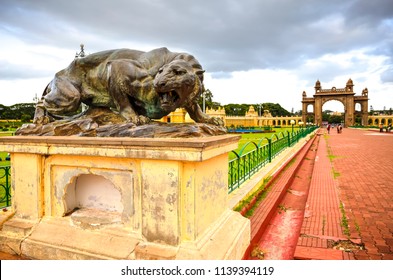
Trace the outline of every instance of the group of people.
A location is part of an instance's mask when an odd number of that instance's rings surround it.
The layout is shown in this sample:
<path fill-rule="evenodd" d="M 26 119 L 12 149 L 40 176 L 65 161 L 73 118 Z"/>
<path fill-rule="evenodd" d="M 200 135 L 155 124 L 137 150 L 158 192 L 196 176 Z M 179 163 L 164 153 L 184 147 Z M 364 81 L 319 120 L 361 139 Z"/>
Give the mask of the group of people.
<path fill-rule="evenodd" d="M 337 127 L 337 131 L 338 135 L 340 133 L 342 133 L 342 125 L 340 124 L 335 127 Z M 330 129 L 331 131 L 332 125 L 330 124 L 327 125 L 327 131 L 329 135 L 330 133 Z"/>
<path fill-rule="evenodd" d="M 390 123 L 386 128 L 386 132 L 390 132 L 392 128 L 392 124 Z M 383 132 L 383 125 L 381 124 L 379 125 L 380 131 L 381 132 Z"/>

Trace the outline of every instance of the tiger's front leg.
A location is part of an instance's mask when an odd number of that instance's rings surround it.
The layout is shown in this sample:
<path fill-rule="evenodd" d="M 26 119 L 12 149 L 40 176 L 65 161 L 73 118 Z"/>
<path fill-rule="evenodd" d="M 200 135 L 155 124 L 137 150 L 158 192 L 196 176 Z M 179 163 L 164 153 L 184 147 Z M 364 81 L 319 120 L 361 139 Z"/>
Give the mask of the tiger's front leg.
<path fill-rule="evenodd" d="M 132 86 L 132 83 L 136 78 L 131 74 L 136 72 L 137 70 L 133 64 L 128 61 L 112 61 L 108 66 L 108 89 L 109 93 L 121 116 L 128 121 L 136 125 L 140 125 L 145 124 L 150 122 L 150 120 L 147 116 L 139 115 L 133 107 L 130 100 L 135 94 L 135 90 Z"/>

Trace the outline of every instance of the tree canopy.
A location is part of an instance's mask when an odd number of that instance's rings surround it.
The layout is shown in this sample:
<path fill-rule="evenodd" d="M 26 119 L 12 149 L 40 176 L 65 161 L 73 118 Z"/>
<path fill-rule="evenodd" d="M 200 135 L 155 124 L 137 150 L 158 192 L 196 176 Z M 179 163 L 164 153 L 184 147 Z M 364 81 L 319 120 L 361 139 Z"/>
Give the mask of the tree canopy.
<path fill-rule="evenodd" d="M 0 104 L 0 119 L 21 119 L 23 118 L 24 120 L 29 119 L 33 119 L 35 110 L 35 103 L 19 103 L 21 104 L 16 104 L 11 106 L 7 106 Z"/>

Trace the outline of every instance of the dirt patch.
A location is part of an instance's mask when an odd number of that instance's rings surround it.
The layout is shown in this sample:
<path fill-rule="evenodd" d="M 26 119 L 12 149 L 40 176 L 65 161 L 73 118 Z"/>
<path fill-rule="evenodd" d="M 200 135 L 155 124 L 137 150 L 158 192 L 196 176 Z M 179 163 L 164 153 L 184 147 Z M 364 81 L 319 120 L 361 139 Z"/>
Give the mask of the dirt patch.
<path fill-rule="evenodd" d="M 337 250 L 341 250 L 347 252 L 351 252 L 355 251 L 364 250 L 365 248 L 364 244 L 362 243 L 356 243 L 350 240 L 340 240 L 338 241 L 328 240 L 328 244 L 329 248 L 332 248 Z"/>

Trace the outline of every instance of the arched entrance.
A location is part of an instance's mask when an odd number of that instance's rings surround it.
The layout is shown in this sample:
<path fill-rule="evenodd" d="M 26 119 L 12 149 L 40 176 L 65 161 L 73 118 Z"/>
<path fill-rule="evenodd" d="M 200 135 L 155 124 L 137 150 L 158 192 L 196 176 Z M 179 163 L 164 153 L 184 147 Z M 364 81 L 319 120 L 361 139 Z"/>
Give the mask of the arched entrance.
<path fill-rule="evenodd" d="M 353 89 L 354 84 L 351 79 L 349 79 L 345 88 L 339 88 L 333 87 L 330 89 L 322 89 L 320 81 L 318 79 L 315 85 L 315 92 L 314 97 L 307 97 L 306 92 L 303 90 L 302 99 L 302 121 L 306 123 L 308 114 L 307 108 L 311 105 L 314 109 L 314 120 L 315 124 L 320 125 L 322 124 L 322 110 L 323 104 L 331 100 L 336 100 L 340 102 L 344 105 L 344 127 L 353 126 L 355 123 L 355 104 L 360 104 L 360 112 L 356 112 L 359 114 L 361 121 L 361 125 L 368 125 L 368 92 L 367 88 L 364 89 L 361 96 L 355 96 Z"/>

